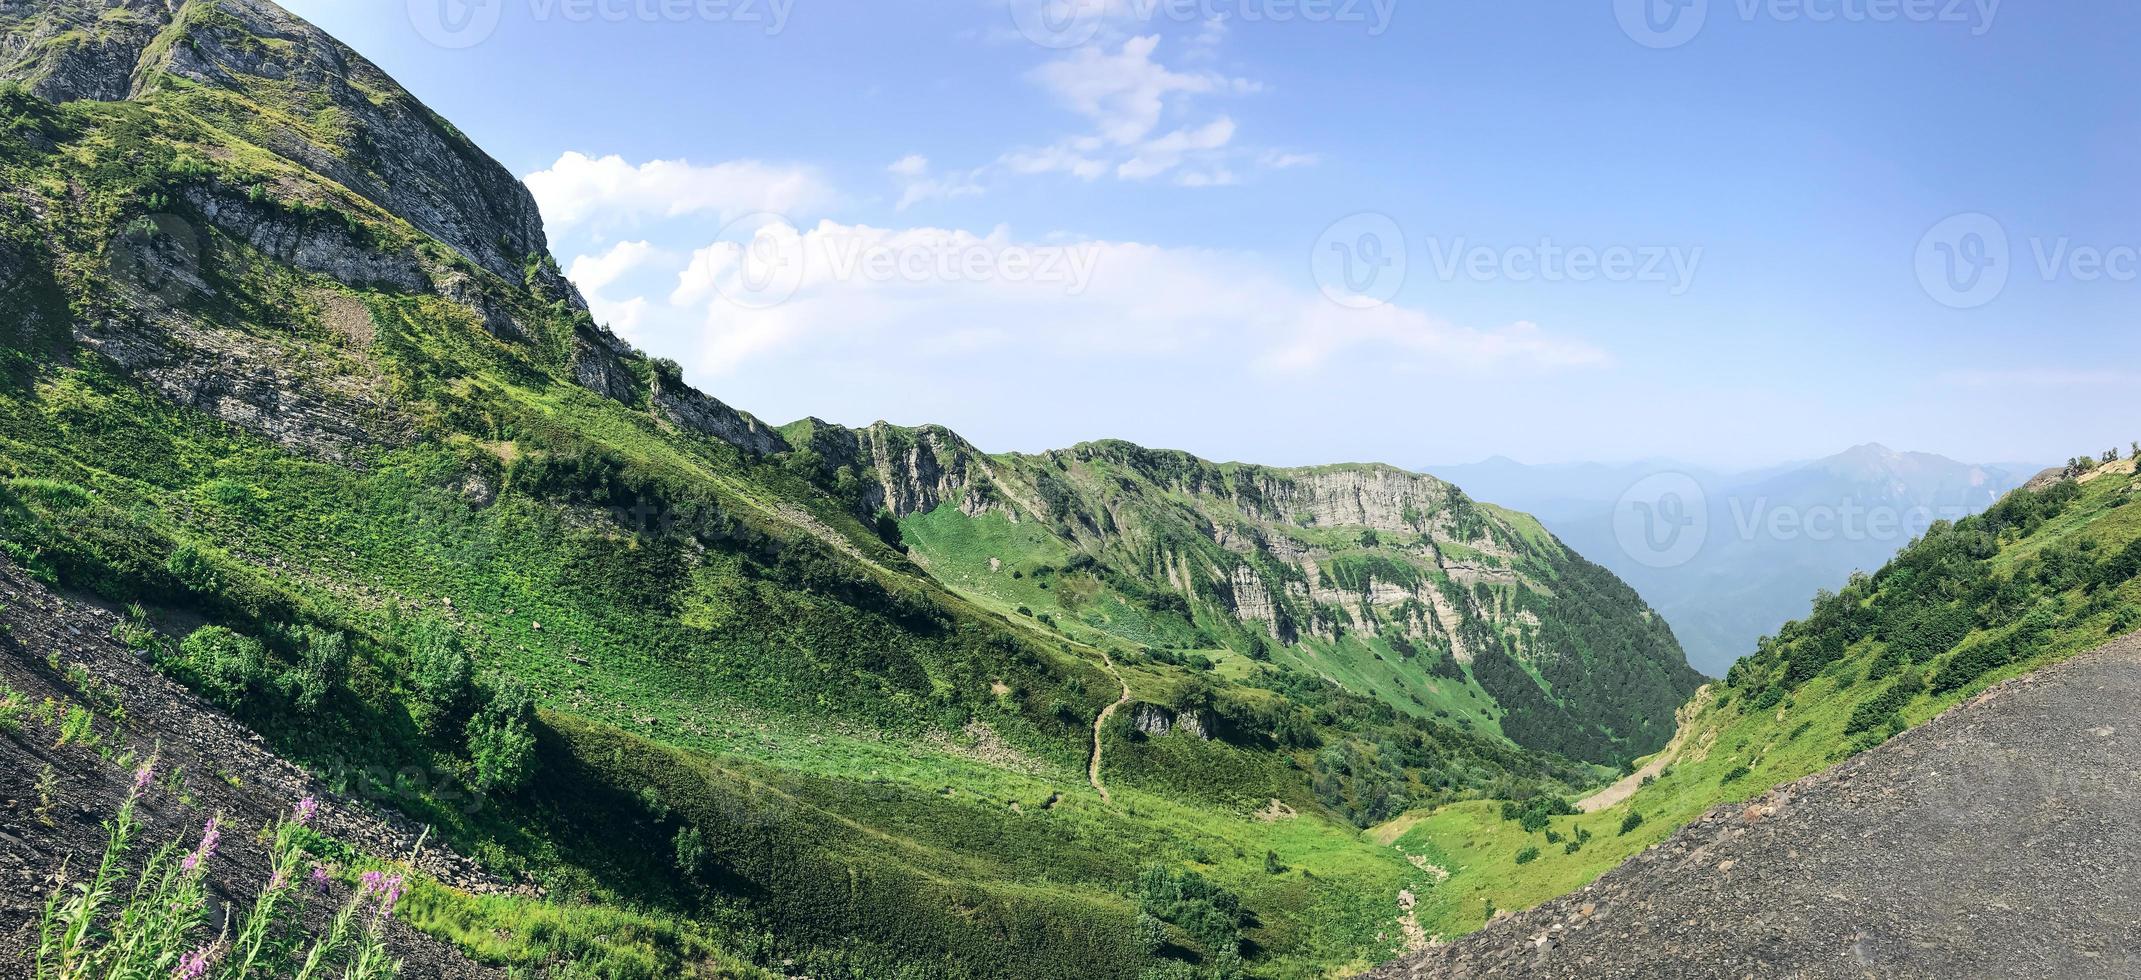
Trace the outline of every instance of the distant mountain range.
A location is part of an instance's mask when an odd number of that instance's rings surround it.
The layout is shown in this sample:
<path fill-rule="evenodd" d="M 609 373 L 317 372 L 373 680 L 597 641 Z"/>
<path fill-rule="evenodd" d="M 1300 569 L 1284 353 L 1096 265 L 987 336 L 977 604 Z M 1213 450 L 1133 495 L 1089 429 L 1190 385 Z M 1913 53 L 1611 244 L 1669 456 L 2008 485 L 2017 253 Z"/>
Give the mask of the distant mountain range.
<path fill-rule="evenodd" d="M 1532 513 L 1571 547 L 1626 579 L 1669 620 L 1697 670 L 1720 676 L 1733 661 L 1754 651 L 1757 639 L 1803 613 L 1817 590 L 1840 588 L 1854 571 L 1876 569 L 1935 520 L 1952 520 L 1984 510 L 2039 469 L 2028 464 L 1973 464 L 1869 443 L 1817 461 L 1732 472 L 1655 459 L 1622 464 L 1581 463 L 1530 466 L 1501 456 L 1471 464 L 1426 467 L 1427 471 L 1458 485 L 1476 499 Z"/>

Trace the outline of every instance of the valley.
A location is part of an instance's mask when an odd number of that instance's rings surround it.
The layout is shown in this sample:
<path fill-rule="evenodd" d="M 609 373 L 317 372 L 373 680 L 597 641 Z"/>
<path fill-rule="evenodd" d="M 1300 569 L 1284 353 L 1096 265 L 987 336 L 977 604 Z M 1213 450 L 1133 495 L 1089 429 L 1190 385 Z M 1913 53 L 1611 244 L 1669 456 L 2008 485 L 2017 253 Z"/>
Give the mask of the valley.
<path fill-rule="evenodd" d="M 164 937 L 172 955 L 230 948 L 209 924 L 299 893 L 275 854 L 316 869 L 257 974 L 300 975 L 307 942 L 337 929 L 332 908 L 385 902 L 368 927 L 406 975 L 857 980 L 1295 980 L 1366 975 L 1423 953 L 1474 962 L 1612 871 L 1614 888 L 1735 807 L 1837 766 L 1880 766 L 1984 712 L 1926 723 L 1989 689 L 2141 629 L 2141 519 L 2133 460 L 2075 465 L 1934 526 L 1879 570 L 1852 576 L 1711 679 L 1690 664 L 1669 617 L 1571 536 L 1436 477 L 1375 463 L 1264 467 L 1104 439 L 1036 453 L 984 451 L 944 426 L 771 424 L 690 385 L 681 366 L 620 338 L 553 256 L 540 208 L 522 181 L 359 53 L 268 0 L 49 0 L 0 13 L 0 637 L 0 867 L 1 975 L 71 980 L 114 951 L 144 906 L 52 924 L 124 812 L 168 859 L 214 822 L 179 880 L 200 894 L 199 922 Z M 351 952 L 349 976 L 393 973 Z"/>

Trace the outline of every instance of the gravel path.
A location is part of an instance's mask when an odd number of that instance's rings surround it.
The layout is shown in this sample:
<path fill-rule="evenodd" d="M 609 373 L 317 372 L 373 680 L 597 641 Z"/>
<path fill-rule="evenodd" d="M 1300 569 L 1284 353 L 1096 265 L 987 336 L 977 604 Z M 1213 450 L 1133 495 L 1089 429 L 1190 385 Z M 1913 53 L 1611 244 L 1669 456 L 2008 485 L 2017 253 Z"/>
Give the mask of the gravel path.
<path fill-rule="evenodd" d="M 1872 977 L 1897 978 L 2141 978 L 2141 700 L 2141 637 L 2130 638 L 2006 684 L 1870 752 L 1742 805 L 1720 808 L 1581 891 L 1495 923 L 1478 934 L 1368 975 L 1374 980 L 1487 977 L 1682 978 Z"/>

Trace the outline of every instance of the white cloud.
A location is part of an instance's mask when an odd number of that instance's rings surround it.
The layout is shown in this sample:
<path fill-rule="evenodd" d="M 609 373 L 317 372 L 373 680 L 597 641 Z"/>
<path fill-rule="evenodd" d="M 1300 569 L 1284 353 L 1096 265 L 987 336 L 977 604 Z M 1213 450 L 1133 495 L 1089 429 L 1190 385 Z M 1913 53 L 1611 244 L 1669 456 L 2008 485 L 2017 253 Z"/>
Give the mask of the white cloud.
<path fill-rule="evenodd" d="M 525 179 L 553 232 L 584 224 L 629 225 L 646 218 L 671 218 L 689 215 L 711 215 L 725 221 L 755 211 L 792 215 L 819 212 L 835 203 L 836 194 L 812 169 L 744 160 L 701 166 L 682 160 L 656 160 L 634 165 L 615 155 L 593 158 L 577 152 L 565 152 L 554 165 Z"/>
<path fill-rule="evenodd" d="M 1176 72 L 1152 59 L 1161 39 L 1156 35 L 1129 38 L 1113 55 L 1098 47 L 1083 47 L 1032 72 L 1030 76 L 1064 106 L 1091 120 L 1098 128 L 1098 135 L 1119 146 L 1131 146 L 1145 140 L 1158 125 L 1176 97 L 1221 93 L 1248 94 L 1258 90 L 1256 83 L 1211 72 Z"/>
<path fill-rule="evenodd" d="M 1186 156 L 1221 149 L 1232 141 L 1236 127 L 1231 119 L 1222 117 L 1200 127 L 1178 130 L 1139 146 L 1135 155 L 1117 167 L 1117 176 L 1129 180 L 1142 180 L 1168 172 L 1180 166 Z"/>
<path fill-rule="evenodd" d="M 929 160 L 921 155 L 910 155 L 897 161 L 886 169 L 902 184 L 902 195 L 896 206 L 897 210 L 904 211 L 915 204 L 930 200 L 956 198 L 978 195 L 983 192 L 980 171 L 962 171 L 936 175 L 932 174 Z"/>
<path fill-rule="evenodd" d="M 823 221 L 803 229 L 778 224 L 762 227 L 747 240 L 714 242 L 683 261 L 670 294 L 614 302 L 610 308 L 632 312 L 644 344 L 714 378 L 784 355 L 812 363 L 847 358 L 901 359 L 926 351 L 946 356 L 1001 357 L 1024 363 L 1115 357 L 1150 365 L 1181 357 L 1203 368 L 1291 375 L 1357 364 L 1424 371 L 1535 371 L 1593 367 L 1609 362 L 1603 351 L 1523 323 L 1487 330 L 1451 325 L 1417 310 L 1390 307 L 1361 311 L 1337 307 L 1312 288 L 1286 284 L 1263 261 L 1238 253 L 1086 239 L 1019 240 L 1002 228 L 985 234 L 931 227 L 888 229 Z"/>
<path fill-rule="evenodd" d="M 645 241 L 620 242 L 602 255 L 582 255 L 575 258 L 567 269 L 567 276 L 579 287 L 587 301 L 592 316 L 629 340 L 637 340 L 651 305 L 643 296 L 614 302 L 605 295 L 608 288 L 636 272 L 676 261 L 674 255 Z"/>

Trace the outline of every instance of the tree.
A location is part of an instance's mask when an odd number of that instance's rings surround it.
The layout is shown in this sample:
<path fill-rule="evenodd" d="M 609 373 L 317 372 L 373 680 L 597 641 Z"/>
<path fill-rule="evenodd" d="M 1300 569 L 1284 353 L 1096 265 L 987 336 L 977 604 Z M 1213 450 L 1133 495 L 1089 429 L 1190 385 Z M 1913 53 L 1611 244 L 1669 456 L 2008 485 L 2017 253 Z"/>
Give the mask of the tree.
<path fill-rule="evenodd" d="M 347 671 L 348 657 L 347 640 L 343 633 L 306 626 L 297 629 L 297 639 L 302 646 L 301 663 L 297 668 L 284 674 L 278 682 L 299 712 L 310 714 L 318 711 L 328 693 L 339 684 Z"/>
<path fill-rule="evenodd" d="M 450 730 L 464 715 L 472 690 L 472 665 L 459 637 L 448 624 L 428 618 L 418 625 L 411 651 L 411 676 L 417 700 L 415 715 L 420 727 L 434 736 Z"/>
<path fill-rule="evenodd" d="M 676 866 L 685 876 L 696 880 L 703 874 L 707 857 L 707 853 L 702 832 L 696 825 L 688 825 L 679 830 L 673 841 Z"/>
<path fill-rule="evenodd" d="M 535 742 L 531 730 L 534 714 L 533 700 L 524 684 L 513 677 L 496 677 L 486 682 L 486 704 L 470 723 L 468 731 L 468 749 L 474 768 L 474 786 L 481 792 L 512 791 L 525 785 L 536 767 Z"/>

